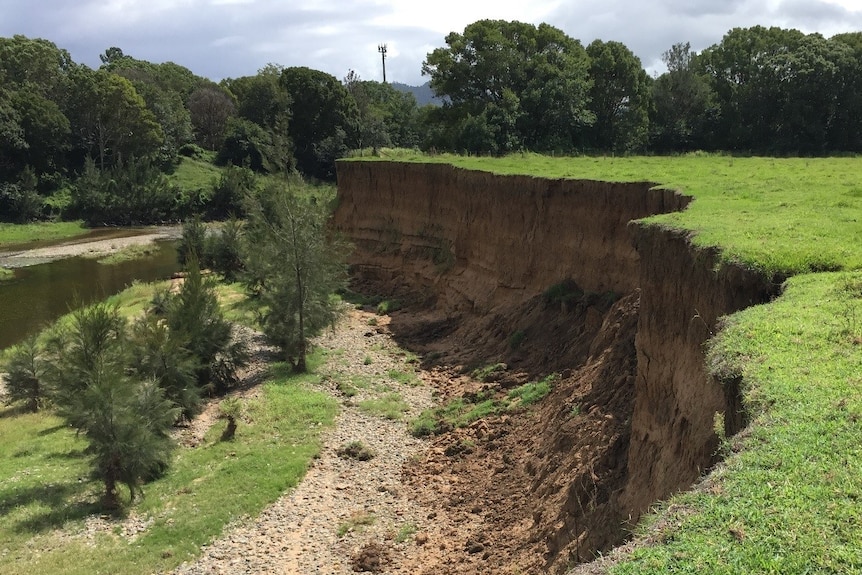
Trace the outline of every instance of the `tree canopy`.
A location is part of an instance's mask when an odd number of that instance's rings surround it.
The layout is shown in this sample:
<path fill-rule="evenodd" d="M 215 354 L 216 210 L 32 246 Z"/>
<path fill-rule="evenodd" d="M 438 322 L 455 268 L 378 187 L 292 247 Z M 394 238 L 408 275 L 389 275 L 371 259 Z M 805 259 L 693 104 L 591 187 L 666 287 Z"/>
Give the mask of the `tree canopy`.
<path fill-rule="evenodd" d="M 429 53 L 422 67 L 423 74 L 429 75 L 435 95 L 446 99 L 451 112 L 439 115 L 461 124 L 454 132 L 453 148 L 470 141 L 484 146 L 472 151 L 504 152 L 523 147 L 538 150 L 573 150 L 580 142 L 584 128 L 594 123 L 594 115 L 588 110 L 588 94 L 590 87 L 588 55 L 580 43 L 549 24 L 534 25 L 500 20 L 481 20 L 467 26 L 462 34 L 453 32 L 446 36 L 446 46 Z"/>

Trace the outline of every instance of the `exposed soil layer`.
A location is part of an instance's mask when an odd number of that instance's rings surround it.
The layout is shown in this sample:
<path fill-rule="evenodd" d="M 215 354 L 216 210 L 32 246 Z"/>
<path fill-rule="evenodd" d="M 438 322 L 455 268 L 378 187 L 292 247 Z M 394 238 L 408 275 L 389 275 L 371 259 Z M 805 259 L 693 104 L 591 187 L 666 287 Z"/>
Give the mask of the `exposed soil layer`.
<path fill-rule="evenodd" d="M 554 372 L 563 374 L 552 393 L 532 410 L 484 420 L 436 438 L 428 455 L 405 468 L 418 500 L 443 510 L 453 526 L 443 564 L 429 558 L 424 573 L 557 573 L 622 541 L 633 523 L 653 501 L 687 487 L 712 465 L 717 439 L 713 428 L 715 413 L 728 411 L 727 422 L 738 421 L 735 398 L 705 372 L 702 344 L 710 337 L 720 316 L 769 299 L 777 288 L 764 277 L 720 262 L 715 252 L 695 248 L 683 234 L 633 221 L 652 214 L 684 209 L 691 199 L 648 183 L 625 184 L 494 175 L 435 164 L 340 162 L 336 228 L 355 243 L 351 272 L 358 290 L 401 299 L 409 311 L 393 314 L 392 334 L 449 375 L 436 382 L 441 398 L 503 391 L 509 386 Z M 483 385 L 457 375 L 498 362 L 506 367 L 498 381 Z"/>

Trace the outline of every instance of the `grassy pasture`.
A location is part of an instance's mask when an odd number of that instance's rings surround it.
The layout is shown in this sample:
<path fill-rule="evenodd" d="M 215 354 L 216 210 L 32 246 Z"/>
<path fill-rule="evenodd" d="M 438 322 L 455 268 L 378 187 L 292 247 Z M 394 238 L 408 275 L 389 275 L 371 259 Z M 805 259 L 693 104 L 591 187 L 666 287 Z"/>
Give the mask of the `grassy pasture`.
<path fill-rule="evenodd" d="M 658 225 L 692 231 L 695 245 L 720 247 L 724 258 L 772 274 L 790 275 L 813 271 L 853 270 L 862 267 L 862 167 L 862 158 L 775 158 L 696 155 L 673 157 L 588 157 L 566 158 L 519 154 L 498 158 L 452 156 L 428 156 L 404 152 L 390 155 L 389 160 L 446 163 L 460 167 L 502 174 L 519 174 L 539 177 L 627 182 L 646 181 L 693 196 L 696 200 L 683 212 L 656 216 L 648 220 Z"/>
<path fill-rule="evenodd" d="M 88 229 L 83 226 L 81 221 L 72 222 L 44 222 L 25 224 L 0 223 L 0 250 L 12 246 L 39 240 L 56 240 L 69 238 L 87 233 Z"/>

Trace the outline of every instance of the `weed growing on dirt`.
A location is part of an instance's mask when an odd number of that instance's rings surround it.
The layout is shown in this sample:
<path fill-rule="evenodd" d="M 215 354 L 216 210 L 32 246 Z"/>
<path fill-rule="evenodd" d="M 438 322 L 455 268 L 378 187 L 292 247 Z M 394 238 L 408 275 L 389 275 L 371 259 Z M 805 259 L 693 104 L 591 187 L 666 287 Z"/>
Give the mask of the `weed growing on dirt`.
<path fill-rule="evenodd" d="M 360 401 L 358 405 L 363 412 L 395 421 L 402 419 L 403 415 L 409 410 L 409 406 L 398 393 L 387 393 L 380 397 L 366 400 Z"/>
<path fill-rule="evenodd" d="M 376 453 L 370 448 L 360 441 L 356 440 L 342 445 L 336 452 L 338 456 L 344 459 L 352 459 L 360 461 L 367 461 L 375 457 Z"/>
<path fill-rule="evenodd" d="M 509 336 L 508 340 L 509 348 L 513 350 L 518 350 L 526 339 L 526 333 L 522 330 L 517 330 Z"/>
<path fill-rule="evenodd" d="M 392 369 L 387 372 L 387 376 L 399 384 L 410 386 L 415 386 L 420 384 L 420 380 L 417 374 L 413 371 L 405 371 L 397 369 Z"/>
<path fill-rule="evenodd" d="M 508 370 L 508 366 L 504 363 L 495 363 L 474 369 L 470 373 L 470 377 L 479 381 L 485 382 L 496 381 Z"/>
<path fill-rule="evenodd" d="M 417 527 L 413 522 L 409 522 L 402 525 L 399 529 L 394 539 L 396 543 L 403 543 L 409 539 L 417 532 Z"/>
<path fill-rule="evenodd" d="M 378 315 L 385 315 L 392 312 L 400 310 L 402 306 L 401 302 L 397 300 L 382 300 L 377 306 L 376 311 Z"/>
<path fill-rule="evenodd" d="M 507 399 L 511 401 L 508 409 L 515 407 L 526 407 L 538 402 L 546 396 L 551 390 L 554 384 L 559 378 L 557 374 L 551 374 L 537 382 L 527 383 L 512 390 L 507 395 Z"/>
<path fill-rule="evenodd" d="M 459 397 L 441 406 L 425 410 L 411 422 L 409 428 L 412 435 L 419 437 L 443 433 L 454 428 L 465 427 L 480 419 L 522 409 L 538 402 L 549 393 L 558 377 L 556 374 L 551 374 L 540 381 L 527 383 L 511 390 L 501 397 L 492 397 L 488 392 L 467 398 Z"/>
<path fill-rule="evenodd" d="M 376 521 L 376 515 L 361 512 L 353 515 L 346 521 L 340 524 L 336 530 L 336 534 L 340 539 L 349 533 L 361 533 L 367 527 L 373 525 Z"/>

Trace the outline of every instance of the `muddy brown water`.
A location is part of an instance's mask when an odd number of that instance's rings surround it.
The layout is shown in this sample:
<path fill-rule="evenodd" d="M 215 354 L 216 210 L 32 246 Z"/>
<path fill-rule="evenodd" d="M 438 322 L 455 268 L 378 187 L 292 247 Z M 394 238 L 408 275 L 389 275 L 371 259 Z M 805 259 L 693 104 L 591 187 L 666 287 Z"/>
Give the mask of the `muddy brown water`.
<path fill-rule="evenodd" d="M 81 306 L 102 300 L 124 289 L 135 280 L 146 282 L 168 278 L 179 269 L 176 259 L 176 241 L 159 241 L 157 253 L 150 257 L 109 265 L 99 263 L 93 258 L 73 257 L 15 268 L 13 279 L 0 282 L 0 349 L 4 349 L 21 341 L 30 334 L 35 333 L 62 315 Z M 82 237 L 62 242 L 34 242 L 30 244 L 15 246 L 14 251 L 18 252 L 42 247 L 139 235 L 146 232 L 138 230 L 99 230 Z"/>

